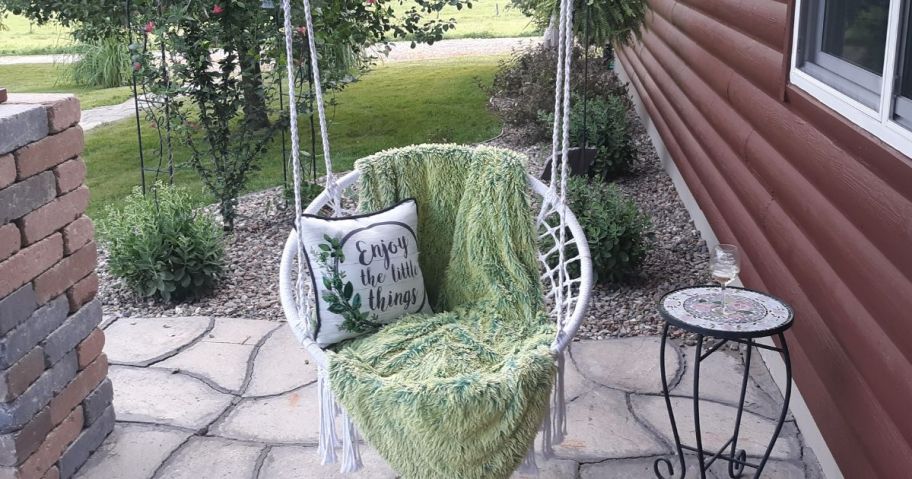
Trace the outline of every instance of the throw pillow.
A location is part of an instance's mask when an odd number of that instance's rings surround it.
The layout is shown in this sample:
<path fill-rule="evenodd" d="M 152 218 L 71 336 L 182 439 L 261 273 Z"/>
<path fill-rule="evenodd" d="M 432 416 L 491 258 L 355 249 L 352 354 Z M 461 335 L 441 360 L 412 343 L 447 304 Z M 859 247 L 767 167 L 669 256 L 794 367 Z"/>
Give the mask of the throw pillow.
<path fill-rule="evenodd" d="M 305 257 L 309 267 L 316 300 L 314 323 L 312 329 L 316 343 L 324 348 L 340 341 L 371 333 L 407 314 L 432 312 L 429 306 L 422 273 L 420 268 L 417 235 L 417 206 L 414 199 L 409 199 L 391 207 L 374 213 L 333 219 L 305 214 L 299 239 L 303 242 Z"/>

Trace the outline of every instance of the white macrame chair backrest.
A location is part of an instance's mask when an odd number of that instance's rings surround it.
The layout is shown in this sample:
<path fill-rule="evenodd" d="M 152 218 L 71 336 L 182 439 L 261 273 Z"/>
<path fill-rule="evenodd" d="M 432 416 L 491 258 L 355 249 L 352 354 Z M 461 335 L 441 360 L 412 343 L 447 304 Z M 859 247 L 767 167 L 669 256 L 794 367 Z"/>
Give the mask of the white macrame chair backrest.
<path fill-rule="evenodd" d="M 561 0 L 559 20 L 559 42 L 557 55 L 550 183 L 546 185 L 531 175 L 527 175 L 527 182 L 541 206 L 536 222 L 540 235 L 539 259 L 542 267 L 541 279 L 546 289 L 545 298 L 552 318 L 559 328 L 550 349 L 557 362 L 558 374 L 549 414 L 543 425 L 542 451 L 546 456 L 551 453 L 551 443 L 560 443 L 567 432 L 563 388 L 564 353 L 584 320 L 593 286 L 591 255 L 583 230 L 567 204 L 566 193 L 569 170 L 567 162 L 569 147 L 570 77 L 573 43 L 572 20 L 572 0 Z M 292 163 L 295 199 L 295 228 L 290 232 L 283 251 L 280 267 L 280 297 L 284 313 L 297 338 L 319 368 L 319 393 L 321 417 L 320 453 L 324 464 L 335 462 L 336 432 L 334 417 L 341 409 L 332 399 L 326 375 L 328 360 L 326 353 L 315 343 L 310 327 L 315 298 L 307 286 L 308 276 L 302 248 L 297 236 L 303 214 L 318 214 L 327 212 L 334 217 L 355 213 L 346 209 L 342 199 L 356 183 L 360 175 L 357 169 L 337 179 L 333 173 L 329 140 L 310 2 L 303 0 L 307 37 L 326 173 L 324 190 L 306 208 L 302 206 L 300 148 L 294 83 L 293 32 L 290 0 L 282 0 L 286 54 Z M 361 467 L 353 422 L 343 413 L 343 457 L 342 472 L 353 472 Z M 521 469 L 534 471 L 534 449 L 530 451 Z"/>

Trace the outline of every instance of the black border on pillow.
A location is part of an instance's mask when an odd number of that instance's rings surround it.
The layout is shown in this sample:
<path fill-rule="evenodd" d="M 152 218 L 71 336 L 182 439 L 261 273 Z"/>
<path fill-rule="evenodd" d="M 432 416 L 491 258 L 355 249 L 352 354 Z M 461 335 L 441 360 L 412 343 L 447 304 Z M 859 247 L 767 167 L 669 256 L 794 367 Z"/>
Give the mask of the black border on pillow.
<path fill-rule="evenodd" d="M 369 213 L 342 217 L 327 217 L 311 214 L 301 214 L 302 217 L 312 218 L 327 221 L 334 221 L 358 219 L 365 218 L 390 211 L 409 202 L 415 203 L 416 207 L 416 218 L 417 216 L 417 201 L 414 197 L 410 197 L 403 200 L 386 208 Z M 322 323 L 320 316 L 320 308 L 318 303 L 320 300 L 317 295 L 317 285 L 311 262 L 305 248 L 300 244 L 300 249 L 303 253 L 306 261 L 311 281 L 311 289 L 314 295 L 315 301 L 316 326 L 313 335 L 313 340 L 319 346 L 317 339 Z M 294 223 L 293 227 L 297 233 L 299 244 L 302 241 L 300 232 L 297 229 L 298 225 Z M 331 344 L 320 348 L 324 350 L 332 346 Z M 417 232 L 414 232 L 416 239 L 417 241 Z M 309 322 L 309 317 L 304 319 Z"/>

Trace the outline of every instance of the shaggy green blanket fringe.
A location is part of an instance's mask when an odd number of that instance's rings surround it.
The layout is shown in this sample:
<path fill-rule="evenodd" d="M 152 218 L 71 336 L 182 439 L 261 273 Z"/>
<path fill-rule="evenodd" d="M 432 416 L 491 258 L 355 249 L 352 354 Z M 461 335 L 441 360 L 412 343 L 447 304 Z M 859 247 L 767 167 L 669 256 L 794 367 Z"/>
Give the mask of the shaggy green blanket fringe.
<path fill-rule="evenodd" d="M 332 390 L 363 435 L 400 474 L 409 479 L 507 479 L 526 456 L 546 413 L 556 367 L 548 348 L 557 330 L 543 311 L 535 232 L 529 202 L 523 156 L 503 149 L 449 145 L 422 145 L 378 153 L 355 163 L 362 174 L 359 189 L 360 211 L 374 211 L 414 196 L 418 203 L 420 260 L 430 300 L 437 315 L 410 315 L 374 334 L 344 343 L 330 357 L 330 381 Z"/>

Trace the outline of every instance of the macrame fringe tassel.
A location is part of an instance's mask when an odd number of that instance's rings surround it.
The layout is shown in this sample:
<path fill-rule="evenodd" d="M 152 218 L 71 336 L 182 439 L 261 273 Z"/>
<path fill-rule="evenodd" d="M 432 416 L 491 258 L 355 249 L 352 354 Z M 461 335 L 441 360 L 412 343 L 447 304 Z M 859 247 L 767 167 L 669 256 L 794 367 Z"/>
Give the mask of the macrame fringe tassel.
<path fill-rule="evenodd" d="M 336 405 L 330 387 L 327 372 L 321 368 L 318 372 L 318 385 L 317 385 L 320 416 L 320 433 L 318 445 L 318 449 L 321 459 L 321 464 L 325 465 L 336 463 L 337 459 L 335 450 L 338 445 L 335 425 Z"/>
<path fill-rule="evenodd" d="M 557 362 L 558 367 L 553 400 L 554 404 L 552 407 L 553 423 L 551 428 L 552 436 L 552 444 L 555 445 L 562 443 L 567 433 L 567 426 L 564 375 L 565 369 L 565 353 L 562 352 L 558 355 Z"/>
<path fill-rule="evenodd" d="M 557 372 L 552 393 L 541 428 L 542 438 L 541 451 L 544 458 L 549 459 L 554 457 L 554 453 L 553 446 L 562 443 L 567 433 L 566 405 L 564 392 L 565 386 L 564 380 L 565 362 L 565 356 L 563 352 L 557 356 Z"/>
<path fill-rule="evenodd" d="M 517 473 L 528 475 L 539 475 L 539 470 L 536 462 L 535 455 L 535 449 L 534 444 L 529 448 L 526 456 L 523 461 L 517 469 Z"/>
<path fill-rule="evenodd" d="M 342 465 L 340 471 L 342 473 L 351 473 L 359 471 L 363 466 L 359 451 L 358 436 L 355 426 L 348 414 L 343 412 L 342 416 L 343 432 L 343 436 Z"/>
<path fill-rule="evenodd" d="M 541 435 L 542 439 L 541 448 L 542 455 L 546 460 L 554 457 L 554 453 L 552 445 L 552 426 L 551 403 L 551 398 L 549 398 L 541 428 Z"/>

